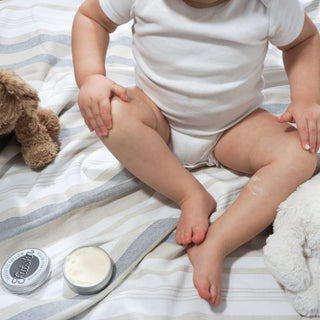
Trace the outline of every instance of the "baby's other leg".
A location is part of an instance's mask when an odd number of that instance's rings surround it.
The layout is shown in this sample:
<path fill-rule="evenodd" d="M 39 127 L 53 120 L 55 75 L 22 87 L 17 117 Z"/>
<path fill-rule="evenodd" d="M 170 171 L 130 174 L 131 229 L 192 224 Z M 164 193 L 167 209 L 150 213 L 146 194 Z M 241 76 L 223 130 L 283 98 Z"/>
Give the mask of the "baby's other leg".
<path fill-rule="evenodd" d="M 200 296 L 215 304 L 219 304 L 221 300 L 222 276 L 222 264 L 224 257 L 262 231 L 274 221 L 277 207 L 302 183 L 311 177 L 316 167 L 317 156 L 301 149 L 297 131 L 291 125 L 279 123 L 275 117 L 266 111 L 259 109 L 225 133 L 217 144 L 215 150 L 215 156 L 225 166 L 244 173 L 252 174 L 251 178 L 234 203 L 227 209 L 225 213 L 210 226 L 205 241 L 198 246 L 189 247 L 188 253 L 194 268 L 194 282 Z"/>
<path fill-rule="evenodd" d="M 116 96 L 112 100 L 112 109 L 113 127 L 108 136 L 101 138 L 103 142 L 118 160 L 133 174 L 149 186 L 176 202 L 181 208 L 181 217 L 178 224 L 176 236 L 176 240 L 179 244 L 200 243 L 204 240 L 208 227 L 208 217 L 214 211 L 216 204 L 214 199 L 194 177 L 191 173 L 184 168 L 170 150 L 167 144 L 170 137 L 170 129 L 167 121 L 155 104 L 138 88 L 128 88 L 127 92 L 129 101 L 125 102 Z"/>

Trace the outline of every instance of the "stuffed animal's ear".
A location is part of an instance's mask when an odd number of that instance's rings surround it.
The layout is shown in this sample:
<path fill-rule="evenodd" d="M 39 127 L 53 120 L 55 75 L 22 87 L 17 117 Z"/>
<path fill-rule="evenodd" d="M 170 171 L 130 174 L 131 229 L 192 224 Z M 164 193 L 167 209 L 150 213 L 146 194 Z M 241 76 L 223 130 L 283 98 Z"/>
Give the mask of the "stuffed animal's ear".
<path fill-rule="evenodd" d="M 32 99 L 38 102 L 39 98 L 36 90 L 34 89 L 27 83 L 16 73 L 13 70 L 9 69 L 0 69 L 0 83 L 7 92 L 10 95 L 18 99 L 25 97 Z"/>
<path fill-rule="evenodd" d="M 287 289 L 296 292 L 306 289 L 310 284 L 310 275 L 303 250 L 305 239 L 303 232 L 297 228 L 295 228 L 288 226 L 284 226 L 268 237 L 266 245 L 263 249 L 266 267 L 270 271 L 277 281 Z"/>

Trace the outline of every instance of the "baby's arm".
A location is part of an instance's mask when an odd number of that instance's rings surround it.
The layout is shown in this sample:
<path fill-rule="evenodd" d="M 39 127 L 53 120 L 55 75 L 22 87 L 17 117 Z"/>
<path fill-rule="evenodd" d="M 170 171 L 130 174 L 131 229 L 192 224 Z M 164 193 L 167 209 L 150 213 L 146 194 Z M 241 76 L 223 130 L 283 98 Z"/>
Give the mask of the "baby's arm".
<path fill-rule="evenodd" d="M 110 80 L 105 77 L 106 72 L 105 67 L 105 58 L 109 42 L 109 34 L 115 30 L 117 25 L 107 18 L 101 9 L 98 0 L 86 0 L 79 9 L 75 17 L 72 30 L 72 50 L 75 76 L 77 84 L 80 89 L 78 100 L 80 111 L 89 129 L 96 132 L 99 137 L 107 135 L 112 126 L 110 98 L 115 95 L 119 96 L 122 100 L 127 101 L 126 89 Z"/>
<path fill-rule="evenodd" d="M 280 48 L 283 52 L 283 56 L 285 67 L 289 80 L 291 91 L 291 103 L 287 110 L 279 119 L 280 122 L 295 122 L 299 133 L 301 143 L 304 149 L 316 152 L 319 150 L 320 142 L 320 40 L 318 30 L 311 20 L 306 15 L 303 30 L 294 42 L 287 46 Z"/>

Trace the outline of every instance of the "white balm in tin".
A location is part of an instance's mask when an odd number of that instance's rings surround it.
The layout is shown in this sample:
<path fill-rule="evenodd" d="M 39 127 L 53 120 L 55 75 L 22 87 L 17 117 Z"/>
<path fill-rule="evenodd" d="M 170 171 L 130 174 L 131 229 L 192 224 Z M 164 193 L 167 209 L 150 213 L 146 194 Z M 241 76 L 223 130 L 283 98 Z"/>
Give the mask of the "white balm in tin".
<path fill-rule="evenodd" d="M 97 293 L 106 287 L 111 278 L 113 270 L 113 265 L 111 259 L 105 251 L 99 247 L 93 246 L 86 246 L 75 249 L 67 257 L 64 266 L 64 277 L 70 288 L 77 293 L 85 295 Z"/>

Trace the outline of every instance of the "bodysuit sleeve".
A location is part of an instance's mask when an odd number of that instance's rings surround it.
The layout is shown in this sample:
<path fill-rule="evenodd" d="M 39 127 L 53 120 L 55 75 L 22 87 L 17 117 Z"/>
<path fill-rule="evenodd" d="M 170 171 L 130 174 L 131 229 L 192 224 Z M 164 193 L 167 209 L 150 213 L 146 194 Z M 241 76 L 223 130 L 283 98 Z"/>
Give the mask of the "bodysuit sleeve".
<path fill-rule="evenodd" d="M 129 21 L 133 18 L 134 4 L 135 0 L 99 0 L 99 1 L 101 8 L 110 20 L 119 25 L 123 24 Z"/>
<path fill-rule="evenodd" d="M 304 10 L 299 0 L 271 0 L 269 3 L 269 41 L 276 46 L 281 47 L 289 44 L 295 40 L 299 35 L 302 30 L 304 22 L 304 16 L 305 18 Z"/>

